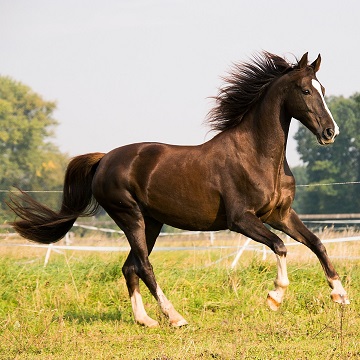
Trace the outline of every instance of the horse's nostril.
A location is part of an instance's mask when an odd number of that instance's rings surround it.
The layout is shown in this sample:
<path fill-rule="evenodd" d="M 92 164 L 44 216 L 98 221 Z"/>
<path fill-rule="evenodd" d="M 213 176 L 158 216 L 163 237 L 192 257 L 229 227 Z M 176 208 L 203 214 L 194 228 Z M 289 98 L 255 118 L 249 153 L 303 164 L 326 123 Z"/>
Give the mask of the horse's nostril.
<path fill-rule="evenodd" d="M 334 138 L 335 132 L 332 128 L 328 128 L 324 130 L 323 135 L 325 139 L 330 140 Z"/>

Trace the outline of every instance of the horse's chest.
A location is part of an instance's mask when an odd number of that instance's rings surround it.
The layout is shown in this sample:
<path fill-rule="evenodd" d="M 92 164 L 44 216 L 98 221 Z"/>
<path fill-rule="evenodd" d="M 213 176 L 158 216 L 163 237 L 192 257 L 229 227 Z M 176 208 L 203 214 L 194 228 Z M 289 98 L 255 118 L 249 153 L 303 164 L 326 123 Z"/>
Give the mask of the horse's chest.
<path fill-rule="evenodd" d="M 263 201 L 259 203 L 259 207 L 257 211 L 258 217 L 264 222 L 271 217 L 274 212 L 278 213 L 280 210 L 280 214 L 290 208 L 293 201 L 294 195 L 294 191 L 293 189 L 294 185 L 292 180 L 285 184 L 279 180 L 278 185 L 274 187 L 273 191 L 268 193 L 263 197 Z"/>
<path fill-rule="evenodd" d="M 255 210 L 259 217 L 266 217 L 270 216 L 273 211 L 273 210 L 277 208 L 281 202 L 282 196 L 283 198 L 280 186 L 277 184 L 273 187 L 269 187 L 264 191 L 259 192 L 257 198 L 258 202 L 255 205 L 256 209 Z"/>

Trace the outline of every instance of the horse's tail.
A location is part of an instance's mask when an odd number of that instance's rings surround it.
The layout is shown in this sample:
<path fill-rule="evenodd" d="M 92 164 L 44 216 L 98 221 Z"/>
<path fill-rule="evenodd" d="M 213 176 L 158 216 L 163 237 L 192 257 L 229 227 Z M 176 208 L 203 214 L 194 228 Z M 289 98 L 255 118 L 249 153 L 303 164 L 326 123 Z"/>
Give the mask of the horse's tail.
<path fill-rule="evenodd" d="M 20 195 L 12 194 L 8 205 L 20 219 L 10 224 L 22 236 L 30 240 L 46 244 L 56 242 L 66 235 L 73 225 L 76 219 L 80 216 L 91 216 L 95 214 L 99 206 L 92 193 L 92 182 L 95 172 L 100 161 L 105 154 L 103 153 L 90 153 L 73 158 L 68 165 L 65 175 L 61 208 L 59 212 L 55 212 L 44 205 L 38 202 L 22 190 Z"/>

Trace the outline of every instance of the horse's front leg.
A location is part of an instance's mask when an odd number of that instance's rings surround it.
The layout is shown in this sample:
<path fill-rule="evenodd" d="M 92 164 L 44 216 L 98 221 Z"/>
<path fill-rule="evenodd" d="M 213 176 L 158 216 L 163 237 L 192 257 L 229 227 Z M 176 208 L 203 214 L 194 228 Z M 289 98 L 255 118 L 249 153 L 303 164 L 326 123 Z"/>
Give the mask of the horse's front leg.
<path fill-rule="evenodd" d="M 331 296 L 332 300 L 337 303 L 346 304 L 350 303 L 346 292 L 342 285 L 340 278 L 327 254 L 326 249 L 319 238 L 310 231 L 301 221 L 295 211 L 291 209 L 286 217 L 282 218 L 275 216 L 268 223 L 274 228 L 282 231 L 287 234 L 295 240 L 304 244 L 317 256 L 324 270 L 329 285 L 332 289 Z"/>
<path fill-rule="evenodd" d="M 267 298 L 267 305 L 273 310 L 278 310 L 283 300 L 286 289 L 289 285 L 289 282 L 287 274 L 286 258 L 287 250 L 282 240 L 275 234 L 265 227 L 261 220 L 251 212 L 247 212 L 239 217 L 237 217 L 229 224 L 229 228 L 234 231 L 241 233 L 258 242 L 265 244 L 275 253 L 277 260 L 277 275 L 275 281 L 274 280 L 275 289 L 269 292 Z"/>
<path fill-rule="evenodd" d="M 289 285 L 289 281 L 287 273 L 286 256 L 280 256 L 276 254 L 277 264 L 277 275 L 275 281 L 274 280 L 275 290 L 269 291 L 267 299 L 267 304 L 272 310 L 277 311 L 281 304 L 285 294 L 286 289 Z"/>

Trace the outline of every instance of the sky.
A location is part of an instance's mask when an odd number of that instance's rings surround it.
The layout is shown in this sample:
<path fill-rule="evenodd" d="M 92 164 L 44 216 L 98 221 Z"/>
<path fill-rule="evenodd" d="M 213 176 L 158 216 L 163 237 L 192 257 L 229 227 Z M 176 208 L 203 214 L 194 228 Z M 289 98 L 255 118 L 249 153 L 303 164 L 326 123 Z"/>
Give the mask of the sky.
<path fill-rule="evenodd" d="M 318 78 L 326 88 L 327 94 L 348 96 L 360 91 L 360 75 L 358 68 L 360 53 L 360 0 L 314 0 L 308 1 L 254 0 L 250 1 L 236 0 L 85 0 L 0 0 L 0 76 L 8 76 L 29 86 L 46 100 L 56 101 L 57 107 L 54 116 L 59 122 L 53 142 L 64 152 L 72 156 L 90 152 L 107 152 L 116 147 L 135 142 L 154 141 L 177 144 L 200 144 L 215 135 L 204 122 L 207 114 L 214 104 L 211 97 L 216 95 L 224 77 L 234 63 L 247 60 L 255 53 L 264 50 L 283 56 L 292 62 L 308 51 L 311 62 L 321 53 L 322 63 Z M 293 135 L 299 124 L 293 119 L 290 133 L 287 156 L 291 166 L 300 164 Z"/>

